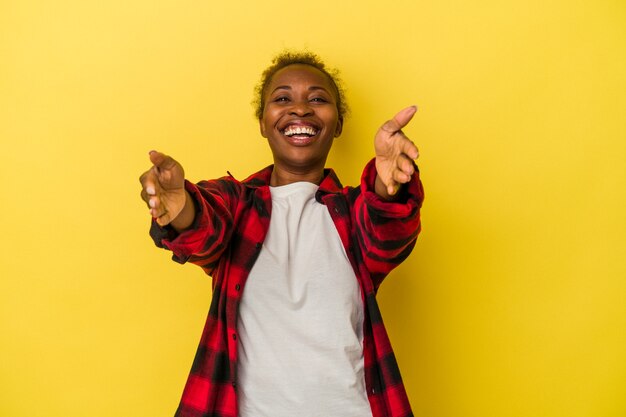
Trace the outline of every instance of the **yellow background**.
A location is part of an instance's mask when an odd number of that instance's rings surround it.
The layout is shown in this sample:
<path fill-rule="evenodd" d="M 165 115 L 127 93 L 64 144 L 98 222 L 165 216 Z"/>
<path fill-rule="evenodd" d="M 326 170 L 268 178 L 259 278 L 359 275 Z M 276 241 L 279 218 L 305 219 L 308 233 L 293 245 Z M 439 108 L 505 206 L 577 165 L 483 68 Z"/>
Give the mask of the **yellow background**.
<path fill-rule="evenodd" d="M 377 127 L 399 109 L 414 103 L 421 108 L 406 132 L 421 147 L 420 167 L 428 196 L 423 209 L 423 233 L 412 256 L 384 283 L 379 298 L 416 416 L 441 417 L 626 417 L 626 4 L 621 0 L 403 1 L 225 2 L 165 0 L 60 1 L 0 0 L 0 415 L 10 417 L 171 416 L 176 408 L 198 342 L 210 301 L 210 281 L 197 267 L 176 265 L 148 239 L 148 211 L 139 198 L 138 176 L 148 167 L 148 150 L 157 148 L 180 159 L 192 181 L 224 175 L 227 169 L 240 179 L 272 161 L 252 114 L 252 88 L 273 55 L 284 47 L 310 48 L 342 71 L 353 111 L 329 161 L 345 183 L 355 183 L 365 162 L 373 155 L 372 138 Z"/>

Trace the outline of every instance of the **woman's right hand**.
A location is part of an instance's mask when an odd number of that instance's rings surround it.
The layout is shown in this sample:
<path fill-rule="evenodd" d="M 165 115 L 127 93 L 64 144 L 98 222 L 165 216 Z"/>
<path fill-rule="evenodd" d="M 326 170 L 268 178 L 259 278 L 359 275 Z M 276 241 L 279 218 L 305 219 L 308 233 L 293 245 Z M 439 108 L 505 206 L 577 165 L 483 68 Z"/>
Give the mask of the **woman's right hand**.
<path fill-rule="evenodd" d="M 150 214 L 161 227 L 170 224 L 179 232 L 189 227 L 193 223 L 195 212 L 192 200 L 184 186 L 184 171 L 181 165 L 171 157 L 156 151 L 150 151 L 149 156 L 153 166 L 139 177 L 142 185 L 141 197 L 148 205 Z"/>

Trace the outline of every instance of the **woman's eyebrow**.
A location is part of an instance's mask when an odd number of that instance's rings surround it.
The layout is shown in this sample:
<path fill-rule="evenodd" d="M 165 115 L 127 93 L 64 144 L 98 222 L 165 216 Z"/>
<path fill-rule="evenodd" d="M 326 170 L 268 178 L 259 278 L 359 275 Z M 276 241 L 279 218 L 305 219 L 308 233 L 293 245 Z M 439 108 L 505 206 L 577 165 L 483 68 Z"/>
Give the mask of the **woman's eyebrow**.
<path fill-rule="evenodd" d="M 278 86 L 271 92 L 273 93 L 278 90 L 291 90 L 291 87 L 287 85 L 281 85 L 283 86 Z"/>
<path fill-rule="evenodd" d="M 271 92 L 273 93 L 277 91 L 278 90 L 292 90 L 292 87 L 288 85 L 280 85 L 282 86 L 278 86 Z M 329 91 L 324 87 L 320 86 L 317 86 L 313 85 L 315 86 L 311 86 L 307 89 L 310 91 L 321 90 L 327 92 Z"/>

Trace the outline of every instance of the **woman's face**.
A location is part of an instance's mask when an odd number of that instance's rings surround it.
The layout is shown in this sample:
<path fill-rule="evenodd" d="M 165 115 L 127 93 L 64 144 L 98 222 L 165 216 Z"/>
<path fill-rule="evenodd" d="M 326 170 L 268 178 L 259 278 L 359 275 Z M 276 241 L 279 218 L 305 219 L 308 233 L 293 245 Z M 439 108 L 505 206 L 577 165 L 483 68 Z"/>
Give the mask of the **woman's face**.
<path fill-rule="evenodd" d="M 262 117 L 259 121 L 261 134 L 267 138 L 274 157 L 275 164 L 287 169 L 310 172 L 324 168 L 325 162 L 335 137 L 340 135 L 343 123 L 338 114 L 336 94 L 331 81 L 324 73 L 309 65 L 293 64 L 281 69 L 274 74 L 268 85 L 264 98 L 264 109 Z"/>

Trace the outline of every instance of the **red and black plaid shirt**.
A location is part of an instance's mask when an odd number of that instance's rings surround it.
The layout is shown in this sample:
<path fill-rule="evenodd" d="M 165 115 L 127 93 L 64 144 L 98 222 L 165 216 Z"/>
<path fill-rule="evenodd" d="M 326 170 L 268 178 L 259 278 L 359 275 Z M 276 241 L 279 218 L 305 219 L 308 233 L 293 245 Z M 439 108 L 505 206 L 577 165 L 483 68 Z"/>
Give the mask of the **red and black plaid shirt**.
<path fill-rule="evenodd" d="M 213 278 L 213 298 L 199 346 L 175 417 L 237 417 L 237 320 L 238 308 L 248 275 L 260 252 L 270 223 L 271 203 L 269 184 L 272 170 L 270 166 L 240 182 L 231 176 L 195 184 L 186 182 L 186 189 L 195 199 L 197 206 L 196 219 L 191 229 L 178 235 L 169 228 L 160 228 L 154 221 L 151 234 L 157 245 L 173 250 L 173 259 L 179 263 L 191 262 L 198 265 Z M 385 276 L 410 254 L 420 230 L 420 209 L 423 198 L 423 190 L 417 170 L 409 184 L 402 188 L 402 199 L 397 202 L 386 202 L 374 193 L 376 171 L 373 159 L 364 169 L 360 187 L 343 187 L 332 170 L 327 170 L 316 194 L 316 201 L 327 206 L 360 285 L 364 304 L 364 357 L 366 390 L 374 417 L 402 417 L 413 416 L 375 296 L 378 288 Z"/>

